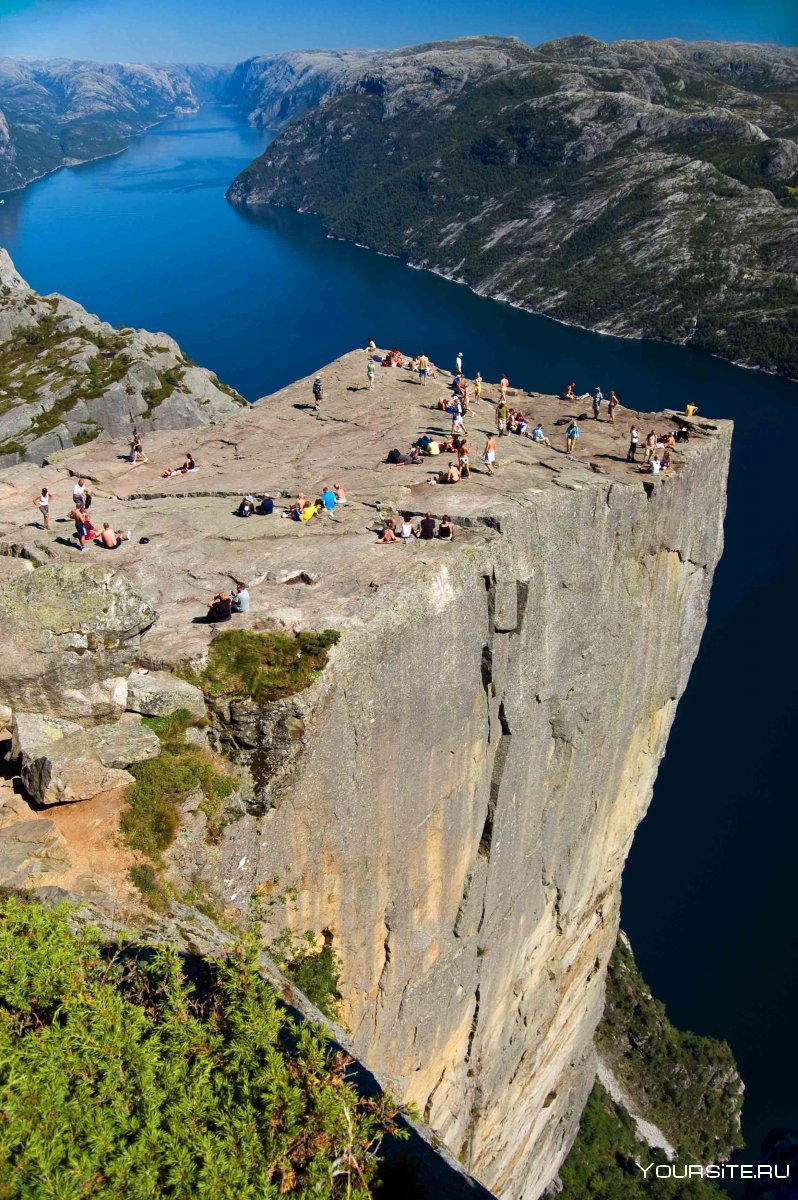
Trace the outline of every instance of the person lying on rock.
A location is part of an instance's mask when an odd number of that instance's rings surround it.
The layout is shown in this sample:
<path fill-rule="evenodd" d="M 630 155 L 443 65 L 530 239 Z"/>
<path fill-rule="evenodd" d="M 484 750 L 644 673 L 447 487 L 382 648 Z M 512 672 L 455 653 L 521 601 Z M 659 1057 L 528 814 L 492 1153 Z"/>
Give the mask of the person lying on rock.
<path fill-rule="evenodd" d="M 119 534 L 112 528 L 108 522 L 103 522 L 102 530 L 99 535 L 99 541 L 105 548 L 112 549 L 116 549 L 125 541 L 131 541 L 131 531 L 129 530 L 123 534 Z"/>

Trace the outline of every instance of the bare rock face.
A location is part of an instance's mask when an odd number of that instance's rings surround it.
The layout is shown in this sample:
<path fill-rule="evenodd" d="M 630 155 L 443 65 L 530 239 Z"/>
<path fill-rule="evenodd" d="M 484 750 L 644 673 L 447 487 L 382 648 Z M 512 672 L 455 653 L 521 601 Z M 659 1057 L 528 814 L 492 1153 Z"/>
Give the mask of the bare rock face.
<path fill-rule="evenodd" d="M 64 716 L 96 717 L 124 709 L 128 691 L 123 675 L 133 660 L 141 635 L 158 617 L 154 609 L 136 593 L 124 576 L 104 567 L 81 568 L 65 565 L 43 566 L 19 576 L 0 588 L 0 618 L 3 624 L 5 643 L 3 678 L 3 700 L 12 707 Z"/>
<path fill-rule="evenodd" d="M 14 720 L 11 754 L 20 761 L 20 776 L 28 794 L 37 804 L 47 805 L 91 799 L 95 795 L 132 782 L 132 777 L 123 767 L 155 757 L 160 753 L 160 744 L 156 734 L 138 724 L 122 722 L 85 729 L 76 723 L 42 715 L 17 711 Z"/>
<path fill-rule="evenodd" d="M 165 334 L 114 328 L 60 294 L 40 298 L 17 274 L 6 251 L 0 248 L 0 467 L 24 460 L 40 462 L 58 450 L 104 437 L 128 437 L 135 426 L 142 433 L 157 429 L 191 429 L 218 422 L 246 406 L 242 397 L 185 357 L 176 342 Z"/>
<path fill-rule="evenodd" d="M 167 672 L 151 671 L 139 671 L 131 673 L 127 681 L 127 707 L 129 711 L 151 716 L 165 716 L 182 709 L 188 711 L 192 717 L 201 718 L 205 716 L 206 710 L 204 698 L 200 689 Z"/>

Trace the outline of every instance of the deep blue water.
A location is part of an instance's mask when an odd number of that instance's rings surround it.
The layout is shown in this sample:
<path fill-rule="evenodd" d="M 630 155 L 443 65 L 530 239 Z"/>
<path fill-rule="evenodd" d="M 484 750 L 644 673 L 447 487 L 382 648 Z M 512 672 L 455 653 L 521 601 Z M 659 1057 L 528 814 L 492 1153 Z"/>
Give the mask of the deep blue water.
<path fill-rule="evenodd" d="M 231 111 L 214 109 L 165 123 L 136 140 L 125 155 L 59 173 L 7 198 L 0 210 L 0 239 L 37 291 L 62 291 L 113 322 L 169 331 L 190 355 L 253 400 L 373 337 L 378 344 L 425 352 L 448 365 L 462 349 L 466 371 L 552 392 L 573 378 L 579 387 L 614 387 L 625 404 L 652 411 L 694 397 L 704 412 L 736 421 L 724 558 L 717 572 L 707 632 L 674 728 L 649 814 L 638 832 L 624 878 L 623 920 L 644 973 L 678 1025 L 730 1040 L 747 1086 L 744 1128 L 753 1149 L 773 1124 L 798 1125 L 798 1043 L 791 1020 L 798 991 L 796 924 L 798 825 L 793 738 L 798 742 L 794 614 L 798 582 L 798 514 L 790 457 L 798 404 L 798 385 L 735 367 L 688 349 L 614 339 L 576 330 L 474 296 L 467 289 L 326 237 L 317 219 L 279 210 L 253 218 L 228 207 L 222 194 L 234 176 L 264 145 L 264 137 L 241 124 Z"/>

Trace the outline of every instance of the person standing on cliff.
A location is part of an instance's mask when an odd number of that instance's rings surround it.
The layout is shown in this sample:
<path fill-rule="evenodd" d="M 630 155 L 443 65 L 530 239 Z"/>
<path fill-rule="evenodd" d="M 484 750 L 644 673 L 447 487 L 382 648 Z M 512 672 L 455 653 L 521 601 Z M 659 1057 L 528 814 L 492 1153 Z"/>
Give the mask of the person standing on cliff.
<path fill-rule="evenodd" d="M 509 387 L 509 380 L 506 375 L 502 375 L 499 386 L 502 404 L 506 401 L 507 390 Z"/>
<path fill-rule="evenodd" d="M 426 387 L 429 368 L 429 360 L 426 354 L 420 354 L 418 361 L 418 368 L 419 378 L 422 385 Z"/>
<path fill-rule="evenodd" d="M 600 420 L 600 410 L 603 399 L 603 395 L 599 387 L 596 387 L 593 394 L 592 402 L 593 420 Z"/>
<path fill-rule="evenodd" d="M 608 412 L 610 423 L 615 423 L 615 411 L 619 405 L 619 401 L 613 389 L 610 392 L 608 403 Z"/>
<path fill-rule="evenodd" d="M 314 408 L 318 411 L 323 400 L 324 390 L 323 383 L 320 376 L 316 376 L 313 385 Z"/>
<path fill-rule="evenodd" d="M 647 465 L 651 462 L 651 460 L 655 453 L 657 444 L 657 437 L 655 432 L 651 431 L 647 436 L 645 441 L 644 456 L 643 463 Z"/>
<path fill-rule="evenodd" d="M 627 462 L 636 462 L 636 455 L 639 443 L 640 433 L 639 427 L 633 424 L 630 431 L 630 443 L 626 459 Z"/>
<path fill-rule="evenodd" d="M 44 527 L 49 533 L 50 529 L 50 502 L 53 498 L 44 486 L 33 502 L 33 507 L 38 509 L 41 514 Z"/>
<path fill-rule="evenodd" d="M 375 375 L 375 368 L 372 359 L 369 359 L 367 366 L 367 370 L 368 390 L 373 390 Z"/>
<path fill-rule="evenodd" d="M 566 453 L 569 458 L 572 457 L 575 446 L 580 434 L 577 422 L 573 420 L 566 430 Z"/>
<path fill-rule="evenodd" d="M 462 352 L 458 352 L 456 359 L 456 369 L 455 374 L 458 376 L 462 375 L 463 367 L 463 356 Z"/>
<path fill-rule="evenodd" d="M 506 432 L 509 413 L 509 408 L 503 396 L 495 412 L 495 416 L 498 435 L 501 436 Z"/>
<path fill-rule="evenodd" d="M 483 461 L 490 476 L 494 475 L 494 468 L 496 452 L 496 437 L 491 433 L 487 437 L 483 453 Z"/>
<path fill-rule="evenodd" d="M 476 405 L 479 401 L 481 397 L 482 383 L 482 377 L 480 372 L 477 372 L 474 383 L 474 404 Z"/>

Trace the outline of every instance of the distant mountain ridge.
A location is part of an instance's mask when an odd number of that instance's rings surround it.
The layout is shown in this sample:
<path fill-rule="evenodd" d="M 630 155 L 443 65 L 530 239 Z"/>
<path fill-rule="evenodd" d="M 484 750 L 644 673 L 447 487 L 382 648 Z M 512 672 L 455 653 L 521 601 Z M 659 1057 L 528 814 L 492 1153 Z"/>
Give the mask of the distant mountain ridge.
<path fill-rule="evenodd" d="M 798 376 L 798 50 L 784 47 L 682 41 L 605 43 L 580 35 L 531 48 L 513 39 L 467 39 L 375 54 L 358 76 L 342 87 L 340 80 L 317 105 L 293 120 L 227 192 L 234 204 L 273 203 L 319 213 L 330 232 L 464 281 L 476 290 L 586 327 L 627 336 L 651 336 L 692 344 L 737 361 Z"/>
<path fill-rule="evenodd" d="M 132 136 L 177 111 L 195 111 L 203 101 L 213 97 L 227 82 L 231 69 L 204 65 L 112 64 L 70 60 L 40 60 L 0 58 L 0 192 L 17 188 L 57 168 L 119 152 L 125 148 Z"/>
<path fill-rule="evenodd" d="M 252 58 L 235 66 L 111 64 L 0 59 L 0 190 L 15 187 L 58 167 L 123 150 L 131 136 L 174 112 L 194 110 L 207 99 L 235 106 L 250 123 L 280 135 L 231 185 L 227 197 L 236 204 L 276 204 L 319 213 L 331 232 L 465 282 L 481 293 L 599 331 L 687 343 L 748 365 L 798 375 L 798 48 L 730 43 L 625 40 L 607 44 L 580 34 L 531 47 L 514 38 L 480 36 L 389 50 L 300 51 Z"/>

